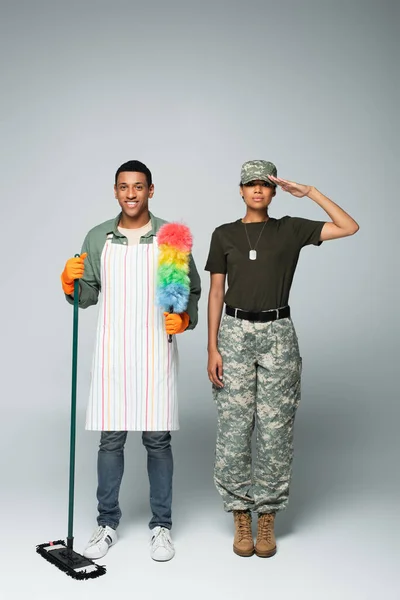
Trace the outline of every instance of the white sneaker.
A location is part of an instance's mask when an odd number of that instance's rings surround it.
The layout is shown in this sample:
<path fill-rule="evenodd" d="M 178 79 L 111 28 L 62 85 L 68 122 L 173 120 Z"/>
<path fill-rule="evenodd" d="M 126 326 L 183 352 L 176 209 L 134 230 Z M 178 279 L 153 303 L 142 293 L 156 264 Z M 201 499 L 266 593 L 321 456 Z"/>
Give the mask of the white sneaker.
<path fill-rule="evenodd" d="M 98 526 L 90 539 L 86 548 L 83 553 L 86 558 L 93 559 L 97 559 L 101 558 L 107 554 L 109 548 L 117 542 L 117 534 L 115 530 L 108 526 Z"/>
<path fill-rule="evenodd" d="M 152 529 L 151 534 L 150 550 L 151 558 L 156 561 L 166 561 L 170 560 L 174 557 L 175 553 L 174 547 L 171 539 L 170 532 L 167 528 L 158 526 Z"/>

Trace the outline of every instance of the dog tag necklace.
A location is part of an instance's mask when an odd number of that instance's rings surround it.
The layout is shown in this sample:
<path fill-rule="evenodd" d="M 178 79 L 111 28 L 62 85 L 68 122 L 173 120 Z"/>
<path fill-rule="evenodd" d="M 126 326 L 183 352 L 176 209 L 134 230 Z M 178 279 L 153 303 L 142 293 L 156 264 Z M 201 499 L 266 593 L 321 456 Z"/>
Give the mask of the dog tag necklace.
<path fill-rule="evenodd" d="M 256 260 L 257 258 L 257 253 L 256 248 L 260 239 L 264 229 L 267 222 L 268 221 L 265 221 L 257 240 L 255 245 L 254 248 L 252 248 L 247 229 L 246 224 L 247 223 L 243 222 L 245 229 L 246 234 L 249 245 L 250 250 L 249 251 L 249 259 L 252 260 Z"/>

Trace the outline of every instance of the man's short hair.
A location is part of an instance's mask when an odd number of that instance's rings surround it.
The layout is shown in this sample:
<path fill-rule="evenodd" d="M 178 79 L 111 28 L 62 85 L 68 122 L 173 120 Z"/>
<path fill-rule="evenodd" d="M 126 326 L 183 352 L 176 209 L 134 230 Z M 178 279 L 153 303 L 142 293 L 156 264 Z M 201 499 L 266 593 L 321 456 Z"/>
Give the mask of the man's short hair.
<path fill-rule="evenodd" d="M 139 172 L 145 174 L 147 181 L 148 186 L 152 185 L 152 175 L 150 171 L 147 166 L 143 163 L 137 160 L 130 160 L 120 166 L 116 172 L 115 177 L 115 184 L 117 184 L 118 175 L 122 172 Z"/>

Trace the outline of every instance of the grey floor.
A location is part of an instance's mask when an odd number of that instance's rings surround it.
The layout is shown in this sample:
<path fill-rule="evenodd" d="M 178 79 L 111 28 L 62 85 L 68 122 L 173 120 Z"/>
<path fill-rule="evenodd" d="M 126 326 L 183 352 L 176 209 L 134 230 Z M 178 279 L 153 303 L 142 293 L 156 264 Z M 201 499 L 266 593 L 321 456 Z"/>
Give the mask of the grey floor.
<path fill-rule="evenodd" d="M 121 496 L 123 516 L 119 531 L 121 539 L 102 562 L 109 570 L 104 577 L 88 582 L 72 581 L 36 554 L 35 544 L 66 536 L 68 432 L 66 426 L 69 413 L 58 410 L 42 419 L 33 413 L 18 434 L 25 444 L 25 453 L 10 451 L 1 509 L 7 517 L 2 526 L 2 569 L 1 586 L 6 598 L 23 597 L 32 592 L 43 598 L 103 598 L 125 594 L 134 597 L 183 599 L 189 596 L 238 599 L 255 595 L 305 599 L 396 600 L 400 598 L 398 573 L 399 555 L 398 483 L 393 442 L 394 425 L 387 424 L 386 435 L 379 428 L 379 411 L 362 412 L 359 401 L 351 402 L 351 398 L 325 398 L 323 405 L 306 379 L 301 408 L 296 421 L 296 452 L 290 506 L 277 520 L 278 554 L 271 559 L 239 558 L 232 553 L 232 518 L 224 512 L 212 482 L 213 447 L 215 434 L 214 411 L 209 399 L 192 397 L 197 407 L 183 403 L 180 432 L 174 434 L 175 470 L 173 535 L 176 547 L 176 557 L 168 564 L 156 564 L 149 558 L 147 522 L 149 515 L 145 453 L 138 434 L 131 434 L 126 447 L 126 467 Z M 78 416 L 76 501 L 75 506 L 75 548 L 80 552 L 95 525 L 95 469 L 97 434 L 83 431 L 83 413 L 80 409 Z M 380 437 L 373 439 L 372 432 L 380 430 Z"/>

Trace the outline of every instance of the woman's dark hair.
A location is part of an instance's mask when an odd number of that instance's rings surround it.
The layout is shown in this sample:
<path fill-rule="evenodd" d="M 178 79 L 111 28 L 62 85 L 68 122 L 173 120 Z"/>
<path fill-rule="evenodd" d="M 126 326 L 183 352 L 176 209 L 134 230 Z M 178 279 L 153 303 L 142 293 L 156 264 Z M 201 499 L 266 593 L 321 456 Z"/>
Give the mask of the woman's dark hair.
<path fill-rule="evenodd" d="M 152 175 L 150 171 L 146 165 L 141 162 L 137 160 L 131 160 L 121 165 L 116 172 L 115 177 L 115 184 L 117 184 L 118 175 L 122 172 L 139 172 L 145 174 L 148 186 L 152 185 Z"/>

